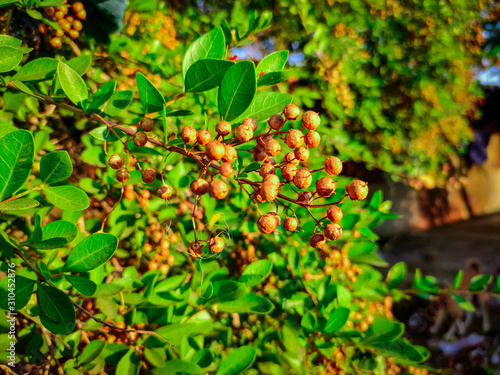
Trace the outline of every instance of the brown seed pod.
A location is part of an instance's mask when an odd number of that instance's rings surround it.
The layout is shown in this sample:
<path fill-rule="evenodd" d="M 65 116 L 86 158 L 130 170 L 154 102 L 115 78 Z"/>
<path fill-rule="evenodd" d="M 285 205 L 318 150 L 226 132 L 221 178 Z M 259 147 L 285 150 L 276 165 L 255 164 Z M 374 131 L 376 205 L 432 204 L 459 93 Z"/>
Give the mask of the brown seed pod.
<path fill-rule="evenodd" d="M 295 165 L 291 164 L 285 164 L 281 169 L 281 173 L 283 178 L 284 178 L 288 181 L 292 181 L 294 177 L 297 172 L 297 169 Z"/>
<path fill-rule="evenodd" d="M 302 145 L 304 141 L 304 137 L 301 131 L 297 129 L 290 129 L 287 133 L 285 137 L 285 142 L 289 148 L 296 148 L 301 146 Z"/>
<path fill-rule="evenodd" d="M 232 167 L 230 163 L 228 162 L 226 162 L 222 164 L 219 171 L 220 171 L 220 173 L 223 177 L 227 177 L 231 176 L 234 172 Z"/>
<path fill-rule="evenodd" d="M 281 223 L 281 218 L 277 212 L 272 212 L 268 213 L 268 214 L 273 216 L 275 219 L 278 227 Z"/>
<path fill-rule="evenodd" d="M 79 37 L 79 31 L 71 29 L 71 30 L 68 31 L 68 34 L 71 39 L 75 39 Z"/>
<path fill-rule="evenodd" d="M 154 169 L 150 168 L 147 168 L 142 171 L 142 179 L 145 183 L 149 183 L 153 182 L 156 178 L 156 172 Z"/>
<path fill-rule="evenodd" d="M 268 121 L 269 126 L 273 129 L 275 130 L 279 130 L 283 127 L 285 123 L 285 119 L 281 116 L 276 114 L 272 116 L 271 116 L 269 120 Z"/>
<path fill-rule="evenodd" d="M 256 148 L 252 149 L 253 156 L 255 161 L 263 161 L 267 159 L 268 157 L 267 153 L 262 149 L 258 147 L 254 147 Z"/>
<path fill-rule="evenodd" d="M 209 250 L 213 253 L 219 253 L 223 251 L 225 244 L 224 240 L 222 238 L 217 236 L 218 237 L 212 237 L 209 242 Z"/>
<path fill-rule="evenodd" d="M 169 186 L 164 184 L 164 185 L 157 189 L 157 195 L 162 199 L 168 199 L 173 195 L 173 191 L 172 187 Z"/>
<path fill-rule="evenodd" d="M 148 117 L 143 117 L 139 123 L 139 125 L 143 131 L 148 132 L 149 132 L 153 130 L 155 125 L 154 120 Z"/>
<path fill-rule="evenodd" d="M 266 183 L 271 184 L 274 186 L 278 187 L 280 186 L 280 182 L 279 177 L 274 174 L 268 174 L 263 180 L 263 184 Z"/>
<path fill-rule="evenodd" d="M 302 203 L 306 203 L 306 204 L 310 203 L 312 198 L 312 194 L 309 192 L 302 192 L 300 193 L 299 193 L 297 198 L 297 202 Z"/>
<path fill-rule="evenodd" d="M 201 196 L 207 193 L 209 189 L 209 183 L 205 180 L 201 178 L 196 178 L 190 185 L 190 190 L 196 195 Z"/>
<path fill-rule="evenodd" d="M 293 120 L 297 119 L 300 114 L 300 111 L 299 107 L 294 104 L 288 104 L 284 109 L 283 113 L 284 113 L 286 119 L 289 120 Z"/>
<path fill-rule="evenodd" d="M 83 26 L 80 20 L 74 20 L 72 25 L 73 29 L 77 31 L 81 31 Z"/>
<path fill-rule="evenodd" d="M 326 159 L 324 165 L 325 170 L 328 174 L 333 175 L 337 175 L 341 173 L 343 168 L 343 166 L 342 161 L 337 157 L 333 156 Z"/>
<path fill-rule="evenodd" d="M 210 183 L 209 192 L 211 197 L 218 199 L 223 199 L 227 196 L 228 192 L 228 188 L 225 182 L 220 180 L 215 180 Z"/>
<path fill-rule="evenodd" d="M 213 160 L 219 160 L 223 158 L 225 154 L 225 148 L 223 144 L 217 141 L 210 141 L 206 146 L 205 150 L 208 157 Z"/>
<path fill-rule="evenodd" d="M 326 237 L 331 240 L 337 240 L 341 238 L 342 236 L 342 227 L 339 225 L 335 223 L 331 223 L 326 226 L 324 232 Z"/>
<path fill-rule="evenodd" d="M 306 144 L 309 148 L 313 148 L 317 147 L 320 143 L 321 139 L 321 137 L 318 132 L 314 131 L 315 130 L 311 130 L 305 135 L 304 139 Z"/>
<path fill-rule="evenodd" d="M 304 147 L 299 147 L 294 150 L 294 154 L 295 158 L 296 159 L 300 161 L 306 161 L 309 157 L 309 152 L 308 148 Z"/>
<path fill-rule="evenodd" d="M 286 217 L 284 224 L 284 228 L 288 231 L 294 231 L 297 229 L 298 225 L 298 221 L 296 218 L 292 217 Z"/>
<path fill-rule="evenodd" d="M 115 175 L 118 181 L 122 183 L 124 183 L 128 181 L 130 177 L 130 174 L 126 168 L 124 168 L 122 169 L 117 171 Z"/>
<path fill-rule="evenodd" d="M 133 141 L 134 145 L 138 147 L 142 147 L 146 145 L 148 137 L 147 136 L 144 132 L 139 131 L 135 133 L 133 137 Z"/>
<path fill-rule="evenodd" d="M 197 140 L 199 144 L 203 146 L 207 144 L 211 141 L 211 135 L 209 131 L 205 129 L 204 130 L 200 130 L 197 135 Z"/>
<path fill-rule="evenodd" d="M 328 197 L 335 193 L 335 182 L 329 177 L 324 177 L 316 181 L 316 189 L 319 195 L 324 197 Z"/>
<path fill-rule="evenodd" d="M 352 182 L 345 188 L 347 193 L 351 199 L 352 200 L 362 200 L 366 198 L 368 194 L 369 189 L 368 188 L 368 183 L 365 182 L 360 180 L 356 180 Z"/>
<path fill-rule="evenodd" d="M 253 126 L 251 125 L 241 125 L 235 128 L 235 135 L 238 140 L 243 142 L 247 142 L 248 141 L 253 137 L 253 131 L 254 133 Z"/>
<path fill-rule="evenodd" d="M 110 157 L 108 161 L 108 165 L 113 169 L 117 169 L 115 170 L 122 168 L 124 164 L 124 160 L 122 156 L 115 154 Z"/>
<path fill-rule="evenodd" d="M 310 239 L 309 243 L 312 247 L 320 249 L 326 244 L 326 237 L 322 234 L 314 234 Z"/>
<path fill-rule="evenodd" d="M 242 123 L 242 125 L 249 126 L 251 126 L 255 132 L 256 128 L 257 130 L 258 125 L 257 121 L 255 119 L 251 118 L 245 118 Z"/>
<path fill-rule="evenodd" d="M 256 202 L 259 203 L 264 203 L 266 202 L 263 198 L 260 193 L 260 189 L 254 191 L 253 196 Z"/>
<path fill-rule="evenodd" d="M 85 20 L 87 15 L 85 10 L 83 10 L 81 11 L 77 13 L 76 12 L 76 17 L 80 19 L 81 20 Z"/>
<path fill-rule="evenodd" d="M 265 151 L 267 155 L 272 156 L 277 156 L 281 151 L 281 146 L 279 142 L 271 138 L 266 143 L 264 147 L 264 151 Z"/>
<path fill-rule="evenodd" d="M 335 223 L 337 223 L 341 221 L 343 217 L 343 213 L 340 207 L 333 205 L 334 206 L 330 206 L 327 211 L 327 216 L 329 220 Z"/>
<path fill-rule="evenodd" d="M 224 148 L 225 152 L 223 158 L 222 156 L 222 161 L 231 163 L 235 161 L 236 161 L 238 156 L 237 151 L 233 146 L 229 145 L 224 145 Z"/>
<path fill-rule="evenodd" d="M 263 162 L 259 171 L 260 174 L 263 178 L 270 174 L 275 174 L 275 169 L 274 164 L 270 161 L 274 159 L 268 159 Z"/>
<path fill-rule="evenodd" d="M 304 189 L 309 187 L 311 185 L 312 181 L 312 176 L 308 169 L 306 168 L 302 168 L 298 170 L 293 179 L 294 184 L 300 189 Z"/>
<path fill-rule="evenodd" d="M 200 258 L 202 254 L 203 249 L 203 245 L 202 244 L 198 242 L 190 241 L 188 248 L 188 252 L 191 257 L 196 258 Z"/>
<path fill-rule="evenodd" d="M 193 127 L 189 126 L 185 126 L 181 131 L 181 138 L 184 142 L 185 143 L 192 143 L 196 141 L 197 139 L 197 134 L 196 130 Z"/>
<path fill-rule="evenodd" d="M 274 216 L 269 214 L 265 214 L 259 218 L 257 222 L 257 226 L 260 232 L 264 234 L 268 234 L 274 232 L 277 226 L 277 221 Z"/>
<path fill-rule="evenodd" d="M 285 155 L 284 160 L 284 162 L 288 164 L 292 164 L 292 165 L 296 166 L 300 164 L 300 161 L 295 158 L 295 156 L 294 152 L 289 152 Z"/>
<path fill-rule="evenodd" d="M 280 186 L 279 178 L 273 174 L 268 174 L 264 179 L 260 190 L 260 194 L 264 201 L 270 202 L 276 199 L 278 195 L 279 191 L 279 184 Z"/>
<path fill-rule="evenodd" d="M 321 119 L 318 113 L 317 113 L 313 111 L 306 111 L 302 116 L 302 125 L 308 129 L 313 130 L 314 130 L 320 125 Z"/>
<path fill-rule="evenodd" d="M 216 132 L 223 137 L 229 135 L 232 129 L 232 128 L 230 123 L 226 121 L 221 121 L 216 124 Z"/>
<path fill-rule="evenodd" d="M 273 136 L 267 135 L 262 135 L 257 138 L 257 143 L 258 147 L 259 147 L 263 150 L 265 145 L 272 137 Z"/>

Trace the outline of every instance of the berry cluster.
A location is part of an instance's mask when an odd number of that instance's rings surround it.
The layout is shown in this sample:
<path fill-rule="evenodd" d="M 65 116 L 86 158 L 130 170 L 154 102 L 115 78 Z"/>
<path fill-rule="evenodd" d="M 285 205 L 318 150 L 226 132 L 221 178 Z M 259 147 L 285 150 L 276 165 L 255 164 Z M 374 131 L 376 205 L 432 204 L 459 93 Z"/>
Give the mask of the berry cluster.
<path fill-rule="evenodd" d="M 63 5 L 59 7 L 45 7 L 45 14 L 50 18 L 58 23 L 60 27 L 60 30 L 53 30 L 51 39 L 49 40 L 52 47 L 57 49 L 62 46 L 62 42 L 61 38 L 66 34 L 72 39 L 77 39 L 82 28 L 82 24 L 81 20 L 85 20 L 87 15 L 82 2 L 76 2 L 71 5 Z M 37 28 L 41 34 L 47 34 L 50 30 L 50 26 L 44 23 L 40 23 Z M 68 14 L 70 8 L 72 9 L 73 15 Z"/>

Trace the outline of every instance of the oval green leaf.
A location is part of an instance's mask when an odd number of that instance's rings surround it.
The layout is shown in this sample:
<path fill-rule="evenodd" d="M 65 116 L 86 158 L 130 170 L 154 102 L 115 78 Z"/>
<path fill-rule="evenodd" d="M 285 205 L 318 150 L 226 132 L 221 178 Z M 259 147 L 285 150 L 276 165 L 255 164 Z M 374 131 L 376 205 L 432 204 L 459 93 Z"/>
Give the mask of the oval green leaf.
<path fill-rule="evenodd" d="M 292 103 L 293 99 L 292 95 L 272 92 L 265 93 L 257 93 L 254 98 L 250 106 L 243 113 L 230 122 L 235 123 L 240 123 L 247 117 L 255 118 L 259 122 L 263 122 L 268 120 L 273 115 L 281 112 L 288 104 Z"/>
<path fill-rule="evenodd" d="M 88 90 L 86 85 L 84 81 L 76 71 L 66 64 L 60 61 L 59 62 L 57 68 L 57 76 L 60 84 L 64 92 L 68 97 L 71 101 L 80 107 L 83 107 L 84 102 L 88 99 Z"/>
<path fill-rule="evenodd" d="M 233 61 L 217 59 L 204 59 L 196 62 L 190 67 L 186 75 L 185 82 L 185 91 L 195 93 L 209 90 L 219 86 L 227 70 L 235 64 Z"/>
<path fill-rule="evenodd" d="M 89 207 L 90 203 L 89 199 L 86 193 L 82 190 L 77 187 L 68 185 L 62 186 L 53 186 L 55 187 L 48 186 L 43 189 L 49 202 L 61 209 L 64 210 L 76 211 L 83 210 Z"/>
<path fill-rule="evenodd" d="M 406 274 L 407 268 L 405 263 L 403 262 L 397 262 L 389 271 L 387 277 L 387 285 L 389 289 L 393 289 L 399 287 L 403 281 Z"/>
<path fill-rule="evenodd" d="M 125 375 L 138 375 L 140 368 L 140 361 L 135 353 L 134 349 L 130 349 L 120 360 L 116 368 L 116 374 Z"/>
<path fill-rule="evenodd" d="M 18 66 L 21 61 L 23 57 L 23 52 L 16 48 L 9 46 L 0 46 L 0 73 L 8 72 Z"/>
<path fill-rule="evenodd" d="M 492 280 L 492 275 L 484 274 L 474 276 L 471 280 L 470 283 L 468 290 L 472 292 L 476 291 L 480 291 L 486 289 L 487 284 Z"/>
<path fill-rule="evenodd" d="M 340 306 L 332 312 L 324 328 L 324 332 L 329 333 L 335 333 L 339 331 L 346 323 L 349 317 L 350 309 L 346 308 L 347 307 Z"/>
<path fill-rule="evenodd" d="M 40 308 L 40 319 L 43 326 L 53 333 L 56 334 L 66 335 L 72 332 L 75 326 L 76 317 L 75 314 L 75 310 L 69 297 L 62 291 L 56 288 L 42 284 L 38 284 L 38 290 L 37 294 L 38 298 L 38 304 Z"/>
<path fill-rule="evenodd" d="M 146 113 L 158 112 L 163 109 L 163 105 L 165 104 L 165 100 L 162 94 L 158 90 L 150 81 L 147 77 L 140 73 L 137 73 L 136 78 L 141 103 L 144 108 Z"/>
<path fill-rule="evenodd" d="M 224 58 L 226 51 L 225 38 L 222 29 L 218 27 L 203 35 L 193 42 L 187 50 L 182 63 L 182 70 L 183 78 L 185 79 L 188 70 L 196 61 L 209 58 L 220 59 Z"/>
<path fill-rule="evenodd" d="M 53 78 L 56 72 L 58 64 L 58 60 L 51 58 L 39 58 L 29 62 L 22 67 L 13 77 L 12 80 L 27 81 L 41 81 Z"/>
<path fill-rule="evenodd" d="M 91 362 L 92 361 L 100 354 L 106 345 L 106 342 L 103 340 L 93 340 L 88 344 L 86 345 L 83 351 L 79 356 L 77 359 L 78 360 L 78 364 L 80 365 Z"/>
<path fill-rule="evenodd" d="M 6 211 L 23 210 L 32 208 L 37 207 L 40 203 L 37 201 L 33 199 L 29 198 L 21 198 L 8 202 L 0 203 L 0 211 Z"/>
<path fill-rule="evenodd" d="M 31 297 L 36 280 L 29 279 L 20 275 L 16 275 L 14 279 L 8 277 L 4 277 L 0 282 L 0 309 L 11 311 L 17 311 L 23 308 L 29 301 Z M 15 297 L 14 301 L 16 305 L 9 305 L 8 301 L 9 301 L 8 295 L 11 288 L 14 288 Z"/>
<path fill-rule="evenodd" d="M 85 74 L 90 67 L 92 63 L 92 57 L 88 55 L 83 55 L 74 58 L 67 61 L 66 64 L 81 76 Z"/>
<path fill-rule="evenodd" d="M 63 269 L 64 272 L 86 272 L 94 269 L 108 261 L 117 249 L 118 245 L 118 238 L 114 235 L 103 233 L 96 233 L 82 240 L 73 250 L 67 259 Z"/>
<path fill-rule="evenodd" d="M 257 83 L 258 87 L 268 86 L 277 84 L 285 81 L 289 79 L 291 75 L 292 71 L 293 70 L 285 70 L 287 71 L 279 72 L 273 72 L 267 73 L 263 75 L 259 78 L 258 79 Z"/>
<path fill-rule="evenodd" d="M 50 223 L 43 227 L 42 232 L 42 236 L 41 240 L 35 242 L 32 246 L 38 249 L 50 249 L 54 248 L 63 247 L 69 244 L 76 238 L 78 234 L 78 230 L 76 226 L 72 223 L 67 221 L 62 220 L 58 220 Z"/>
<path fill-rule="evenodd" d="M 253 347 L 247 346 L 243 346 L 231 352 L 226 359 L 223 360 L 216 375 L 233 375 L 240 374 L 249 368 L 255 360 L 257 355 L 257 350 Z"/>
<path fill-rule="evenodd" d="M 70 177 L 73 171 L 73 167 L 69 155 L 67 151 L 56 151 L 44 155 L 41 160 L 40 167 L 40 178 L 43 184 L 50 184 L 62 181 Z"/>
<path fill-rule="evenodd" d="M 268 55 L 262 60 L 258 64 L 256 70 L 256 75 L 258 76 L 262 73 L 266 74 L 272 72 L 278 72 L 282 71 L 285 65 L 288 58 L 289 53 L 286 49 L 281 51 L 277 51 Z"/>
<path fill-rule="evenodd" d="M 81 293 L 86 296 L 92 296 L 95 292 L 97 288 L 97 286 L 93 281 L 81 276 L 69 275 L 65 275 L 65 276 L 72 285 Z"/>
<path fill-rule="evenodd" d="M 121 90 L 113 93 L 107 104 L 105 111 L 104 111 L 106 115 L 113 117 L 119 114 L 120 112 L 128 107 L 132 101 L 133 97 L 133 92 L 129 90 Z"/>
<path fill-rule="evenodd" d="M 272 268 L 272 262 L 269 260 L 263 259 L 251 263 L 246 267 L 238 281 L 246 284 L 251 287 L 252 286 L 256 286 L 262 282 L 268 277 L 271 272 Z"/>

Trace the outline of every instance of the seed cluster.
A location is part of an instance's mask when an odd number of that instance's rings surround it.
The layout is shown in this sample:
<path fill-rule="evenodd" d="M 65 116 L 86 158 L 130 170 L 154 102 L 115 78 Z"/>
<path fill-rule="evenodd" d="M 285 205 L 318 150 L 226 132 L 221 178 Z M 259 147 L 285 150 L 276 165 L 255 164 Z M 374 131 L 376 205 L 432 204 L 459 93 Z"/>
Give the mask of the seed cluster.
<path fill-rule="evenodd" d="M 82 28 L 82 24 L 81 20 L 85 20 L 87 16 L 86 11 L 82 2 L 76 2 L 71 5 L 66 5 L 66 1 L 64 1 L 64 5 L 57 7 L 48 7 L 44 8 L 46 16 L 57 22 L 60 26 L 60 30 L 53 29 L 52 36 L 50 43 L 53 48 L 59 49 L 62 45 L 62 41 L 61 39 L 65 34 L 72 39 L 77 39 Z M 50 26 L 44 23 L 40 23 L 37 28 L 41 34 L 45 34 L 49 32 L 51 28 Z M 68 14 L 71 8 L 73 15 Z"/>

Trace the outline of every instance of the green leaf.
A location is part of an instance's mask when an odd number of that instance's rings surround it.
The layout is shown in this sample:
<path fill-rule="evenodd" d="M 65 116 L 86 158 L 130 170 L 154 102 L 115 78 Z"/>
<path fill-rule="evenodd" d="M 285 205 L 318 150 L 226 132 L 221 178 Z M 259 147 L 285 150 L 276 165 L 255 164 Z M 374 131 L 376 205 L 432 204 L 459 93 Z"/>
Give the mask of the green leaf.
<path fill-rule="evenodd" d="M 49 249 L 63 247 L 74 241 L 78 234 L 79 233 L 77 227 L 73 223 L 66 221 L 62 220 L 58 220 L 50 223 L 43 227 L 42 232 L 42 236 L 41 240 L 34 242 L 33 247 L 39 249 Z"/>
<path fill-rule="evenodd" d="M 209 313 L 205 310 L 201 310 L 188 318 L 188 319 L 179 323 L 172 324 L 159 328 L 156 332 L 176 346 L 181 344 L 182 340 L 186 337 L 193 335 L 207 334 L 212 331 L 213 327 L 212 319 Z M 159 343 L 166 344 L 157 339 L 156 338 Z"/>
<path fill-rule="evenodd" d="M 85 209 L 89 207 L 90 203 L 89 199 L 86 193 L 82 190 L 77 187 L 69 185 L 65 185 L 63 186 L 47 186 L 43 188 L 44 191 L 49 202 L 50 202 L 57 207 L 63 210 L 77 211 Z"/>
<path fill-rule="evenodd" d="M 119 114 L 120 112 L 128 107 L 132 101 L 133 97 L 133 92 L 128 90 L 121 90 L 113 93 L 109 100 L 104 113 L 109 116 L 113 117 Z"/>
<path fill-rule="evenodd" d="M 125 375 L 138 375 L 140 368 L 140 361 L 136 354 L 135 355 L 135 351 L 132 347 L 120 360 L 116 368 L 116 374 Z"/>
<path fill-rule="evenodd" d="M 38 20 L 42 20 L 43 18 L 42 14 L 36 10 L 34 9 L 26 9 L 26 13 L 32 18 Z"/>
<path fill-rule="evenodd" d="M 56 334 L 66 335 L 72 332 L 75 326 L 76 319 L 75 310 L 69 297 L 62 291 L 56 288 L 39 283 L 37 295 L 38 297 L 38 304 L 40 308 L 40 319 L 43 326 L 53 333 Z"/>
<path fill-rule="evenodd" d="M 185 375 L 203 375 L 207 373 L 196 364 L 191 362 L 184 361 L 179 359 L 173 359 L 166 362 L 164 366 L 160 368 L 155 368 L 150 371 L 154 375 L 176 375 L 180 374 Z"/>
<path fill-rule="evenodd" d="M 0 46 L 0 73 L 2 73 L 10 71 L 19 65 L 23 57 L 23 52 L 17 48 L 9 46 Z"/>
<path fill-rule="evenodd" d="M 360 343 L 363 345 L 375 345 L 375 344 L 387 342 L 395 340 L 401 337 L 404 332 L 404 324 L 399 322 L 383 318 L 380 318 L 375 320 L 366 333 L 366 338 Z"/>
<path fill-rule="evenodd" d="M 240 298 L 233 299 L 231 295 L 225 296 L 221 302 L 217 303 L 217 310 L 230 313 L 243 313 L 266 314 L 270 313 L 274 310 L 274 306 L 271 301 L 267 298 L 253 293 L 249 293 Z"/>
<path fill-rule="evenodd" d="M 376 352 L 385 356 L 394 358 L 407 360 L 418 363 L 425 361 L 428 358 L 429 354 L 428 350 L 422 347 L 412 345 L 404 339 L 393 340 L 395 341 L 385 342 L 381 342 L 372 346 L 377 349 Z"/>
<path fill-rule="evenodd" d="M 386 281 L 387 281 L 387 285 L 389 289 L 394 289 L 401 285 L 405 277 L 407 268 L 405 263 L 404 262 L 401 262 L 394 264 L 394 266 L 389 270 Z"/>
<path fill-rule="evenodd" d="M 346 308 L 347 307 L 340 306 L 332 312 L 324 328 L 324 332 L 329 333 L 335 333 L 339 331 L 346 323 L 348 319 L 350 313 L 350 309 Z"/>
<path fill-rule="evenodd" d="M 88 91 L 87 87 L 85 83 L 78 73 L 69 66 L 61 61 L 59 61 L 57 68 L 57 76 L 61 86 L 63 90 L 70 100 L 74 103 L 80 107 L 83 107 L 84 102 L 88 99 Z"/>
<path fill-rule="evenodd" d="M 24 183 L 30 174 L 34 157 L 34 140 L 32 134 L 25 130 L 17 130 L 6 135 L 0 139 L 0 201 L 6 198 L 19 189 Z"/>
<path fill-rule="evenodd" d="M 278 72 L 282 71 L 287 61 L 289 52 L 286 50 L 281 51 L 277 51 L 267 56 L 262 60 L 258 63 L 256 70 L 256 75 L 259 76 L 263 71 L 266 74 L 272 72 Z"/>
<path fill-rule="evenodd" d="M 68 66 L 81 76 L 83 76 L 87 71 L 90 67 L 92 63 L 92 57 L 88 55 L 82 55 L 69 60 L 66 63 Z"/>
<path fill-rule="evenodd" d="M 492 280 L 492 275 L 482 274 L 481 275 L 477 275 L 472 278 L 470 282 L 470 284 L 468 290 L 472 292 L 477 291 L 485 290 L 488 283 Z"/>
<path fill-rule="evenodd" d="M 271 272 L 273 264 L 270 260 L 263 259 L 251 263 L 247 266 L 240 277 L 238 281 L 246 284 L 251 287 L 259 284 L 265 280 Z"/>
<path fill-rule="evenodd" d="M 88 363 L 94 360 L 103 350 L 106 345 L 106 341 L 97 339 L 98 340 L 93 340 L 88 343 L 85 347 L 82 353 L 78 356 L 77 361 L 78 364 L 81 365 Z"/>
<path fill-rule="evenodd" d="M 141 102 L 142 105 L 145 110 L 146 114 L 154 112 L 158 112 L 162 110 L 165 103 L 165 100 L 163 96 L 153 84 L 149 80 L 149 79 L 142 74 L 137 72 L 136 79 L 138 88 Z"/>
<path fill-rule="evenodd" d="M 56 72 L 58 64 L 58 60 L 51 58 L 42 57 L 31 61 L 24 65 L 12 78 L 13 80 L 26 81 L 41 81 L 53 78 Z"/>
<path fill-rule="evenodd" d="M 93 281 L 81 276 L 69 275 L 65 275 L 65 276 L 72 285 L 81 293 L 86 296 L 91 296 L 96 292 L 97 286 Z"/>
<path fill-rule="evenodd" d="M 43 184 L 51 184 L 59 182 L 65 180 L 70 177 L 73 171 L 73 168 L 71 160 L 67 151 L 56 151 L 44 155 L 41 160 L 40 165 L 40 178 Z"/>
<path fill-rule="evenodd" d="M 463 270 L 459 270 L 456 276 L 453 284 L 455 289 L 458 289 L 461 285 L 464 275 L 464 274 Z"/>
<path fill-rule="evenodd" d="M 289 79 L 292 73 L 292 70 L 285 70 L 287 71 L 279 72 L 273 72 L 267 73 L 258 78 L 257 85 L 259 87 L 274 85 L 285 81 Z"/>
<path fill-rule="evenodd" d="M 203 35 L 192 43 L 184 56 L 182 64 L 182 70 L 183 78 L 184 80 L 189 69 L 196 61 L 209 58 L 222 59 L 225 57 L 226 49 L 224 34 L 221 28 L 218 27 Z"/>
<path fill-rule="evenodd" d="M 301 327 L 308 333 L 313 333 L 315 329 L 316 325 L 316 319 L 314 315 L 310 313 L 307 313 L 301 320 Z"/>
<path fill-rule="evenodd" d="M 229 68 L 235 64 L 233 61 L 216 59 L 205 59 L 195 62 L 189 69 L 185 78 L 185 91 L 195 93 L 209 90 L 219 86 L 225 74 Z"/>
<path fill-rule="evenodd" d="M 29 279 L 20 275 L 15 275 L 14 279 L 7 275 L 0 282 L 0 309 L 11 311 L 19 311 L 28 303 L 31 297 L 36 280 Z M 13 292 L 15 296 L 13 299 L 9 299 L 9 293 Z M 15 302 L 14 304 L 9 304 L 9 300 Z"/>
<path fill-rule="evenodd" d="M 493 293 L 500 294 L 500 276 L 498 276 L 493 290 Z"/>
<path fill-rule="evenodd" d="M 95 138 L 104 141 L 105 138 L 107 142 L 113 142 L 118 141 L 118 138 L 113 132 L 109 131 L 108 126 L 104 125 L 90 131 L 89 134 Z M 123 132 L 118 129 L 115 129 L 115 132 L 122 137 L 122 136 L 126 135 Z"/>
<path fill-rule="evenodd" d="M 451 298 L 457 302 L 460 308 L 461 308 L 466 311 L 474 312 L 476 310 L 473 304 L 465 298 L 463 296 L 457 295 L 451 295 Z"/>
<path fill-rule="evenodd" d="M 14 37 L 8 35 L 0 34 L 0 46 L 6 46 L 17 47 L 21 46 L 22 41 L 21 40 Z"/>
<path fill-rule="evenodd" d="M 29 238 L 28 242 L 38 242 L 42 239 L 43 233 L 42 226 L 42 222 L 41 224 L 42 219 L 40 215 L 39 214 L 35 214 L 34 219 L 35 223 L 34 224 L 34 228 L 32 234 L 33 235 Z"/>
<path fill-rule="evenodd" d="M 232 123 L 240 123 L 247 117 L 255 118 L 259 122 L 267 121 L 271 116 L 282 111 L 286 105 L 292 103 L 293 97 L 288 94 L 269 92 L 264 93 L 257 93 L 250 106 L 240 115 L 233 120 Z"/>
<path fill-rule="evenodd" d="M 0 211 L 6 211 L 23 210 L 33 208 L 39 206 L 39 202 L 33 199 L 29 198 L 21 198 L 8 202 L 0 203 Z"/>
<path fill-rule="evenodd" d="M 231 352 L 222 362 L 216 375 L 232 375 L 241 374 L 251 366 L 255 360 L 257 355 L 257 351 L 254 347 L 248 346 L 243 346 Z"/>
<path fill-rule="evenodd" d="M 94 269 L 108 261 L 112 257 L 118 246 L 118 238 L 114 235 L 103 233 L 96 233 L 82 240 L 73 250 L 67 259 L 62 271 L 65 272 L 86 272 Z"/>
<path fill-rule="evenodd" d="M 92 101 L 89 106 L 90 109 L 98 109 L 104 105 L 112 96 L 115 91 L 117 82 L 116 80 L 108 81 L 101 86 L 93 96 Z"/>
<path fill-rule="evenodd" d="M 228 69 L 220 85 L 218 93 L 218 103 L 220 118 L 226 121 L 232 121 L 243 113 L 251 104 L 256 92 L 255 68 L 253 62 L 249 61 L 241 61 Z"/>

